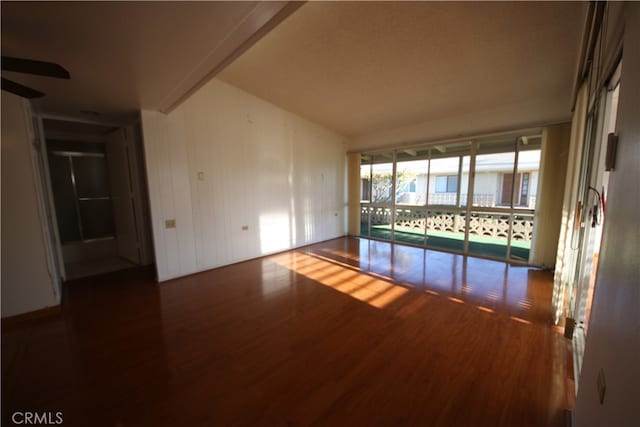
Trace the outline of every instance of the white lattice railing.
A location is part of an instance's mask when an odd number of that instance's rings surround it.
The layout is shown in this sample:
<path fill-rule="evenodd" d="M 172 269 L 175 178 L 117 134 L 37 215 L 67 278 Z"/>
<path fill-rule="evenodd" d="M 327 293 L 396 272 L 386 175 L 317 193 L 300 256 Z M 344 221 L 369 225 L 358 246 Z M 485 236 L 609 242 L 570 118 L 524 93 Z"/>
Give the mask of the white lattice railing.
<path fill-rule="evenodd" d="M 399 227 L 412 228 L 418 231 L 424 231 L 426 226 L 429 230 L 458 233 L 464 233 L 466 212 L 450 211 L 430 211 L 427 216 L 427 209 L 405 208 L 397 208 L 395 224 Z M 509 214 L 497 213 L 471 213 L 469 221 L 469 234 L 499 239 L 507 239 L 509 230 Z M 513 240 L 531 241 L 533 229 L 533 215 L 514 215 L 513 219 L 512 236 Z M 361 206 L 361 223 L 366 224 L 370 221 L 368 217 L 371 213 L 371 226 L 391 224 L 391 209 L 382 207 Z"/>
<path fill-rule="evenodd" d="M 457 193 L 429 193 L 429 205 L 455 205 L 457 201 Z M 477 206 L 488 207 L 496 206 L 496 199 L 494 194 L 473 194 L 473 205 Z M 460 197 L 461 203 L 466 203 L 468 195 L 465 193 L 461 193 Z"/>

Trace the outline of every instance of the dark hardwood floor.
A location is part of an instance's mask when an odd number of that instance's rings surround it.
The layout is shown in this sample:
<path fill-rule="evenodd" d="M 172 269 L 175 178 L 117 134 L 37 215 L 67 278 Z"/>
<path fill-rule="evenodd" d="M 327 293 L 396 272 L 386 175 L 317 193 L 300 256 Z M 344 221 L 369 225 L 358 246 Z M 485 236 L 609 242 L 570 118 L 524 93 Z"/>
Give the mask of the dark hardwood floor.
<path fill-rule="evenodd" d="M 4 425 L 12 425 L 10 418 L 15 411 L 62 412 L 64 425 L 83 426 L 319 425 L 338 426 L 564 426 L 564 410 L 573 404 L 569 343 L 551 322 L 552 277 L 548 272 L 504 263 L 354 238 L 343 238 L 158 284 L 149 269 L 128 270 L 67 283 L 62 314 L 2 330 L 2 408 Z"/>

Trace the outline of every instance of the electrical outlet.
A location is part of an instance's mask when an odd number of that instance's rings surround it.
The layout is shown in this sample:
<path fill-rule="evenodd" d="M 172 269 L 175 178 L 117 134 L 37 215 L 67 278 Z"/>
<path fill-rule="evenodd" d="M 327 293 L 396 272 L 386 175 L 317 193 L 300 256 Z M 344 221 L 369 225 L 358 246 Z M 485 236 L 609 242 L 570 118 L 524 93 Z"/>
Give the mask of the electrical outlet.
<path fill-rule="evenodd" d="M 174 219 L 168 219 L 170 220 L 165 220 L 165 228 L 169 229 L 171 228 L 175 228 L 176 226 L 176 220 Z"/>
<path fill-rule="evenodd" d="M 601 405 L 605 402 L 604 401 L 606 390 L 606 384 L 604 372 L 602 368 L 601 368 L 598 373 L 597 380 L 597 386 L 600 403 Z"/>

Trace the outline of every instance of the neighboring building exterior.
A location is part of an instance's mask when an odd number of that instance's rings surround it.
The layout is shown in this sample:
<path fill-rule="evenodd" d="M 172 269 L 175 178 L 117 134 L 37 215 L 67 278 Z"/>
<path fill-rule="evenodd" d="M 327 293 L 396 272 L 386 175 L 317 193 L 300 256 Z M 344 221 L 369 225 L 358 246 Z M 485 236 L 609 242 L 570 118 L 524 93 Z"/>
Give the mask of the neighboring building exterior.
<path fill-rule="evenodd" d="M 518 169 L 514 180 L 513 173 L 514 153 L 479 155 L 476 159 L 476 170 L 473 201 L 475 206 L 488 207 L 506 207 L 510 205 L 512 194 L 514 194 L 514 206 L 529 209 L 535 209 L 540 160 L 540 150 L 520 152 Z M 402 167 L 403 163 L 398 163 L 398 170 L 404 172 L 402 180 L 398 182 L 396 190 L 396 204 L 423 206 L 428 200 L 429 205 L 456 205 L 458 184 L 460 184 L 460 206 L 466 205 L 469 181 L 469 159 L 465 156 L 459 183 L 458 172 L 459 158 L 438 159 L 431 162 L 431 183 L 428 180 L 426 159 L 417 168 L 414 161 L 411 166 Z M 391 164 L 377 165 L 372 175 L 375 189 L 371 190 L 369 176 L 369 165 L 363 165 L 361 173 L 361 200 L 366 202 L 370 200 L 375 203 L 391 202 L 391 185 L 390 180 Z M 373 191 L 373 201 L 369 196 Z M 427 201 L 427 185 L 429 190 Z"/>

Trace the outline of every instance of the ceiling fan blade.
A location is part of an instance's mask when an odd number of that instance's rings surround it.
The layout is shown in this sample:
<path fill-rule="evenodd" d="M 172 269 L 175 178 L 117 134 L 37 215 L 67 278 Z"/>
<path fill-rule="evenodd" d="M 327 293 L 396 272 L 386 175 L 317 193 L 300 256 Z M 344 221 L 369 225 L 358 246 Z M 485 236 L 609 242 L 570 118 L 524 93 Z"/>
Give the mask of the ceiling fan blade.
<path fill-rule="evenodd" d="M 1 66 L 2 70 L 31 74 L 64 79 L 70 79 L 70 74 L 66 69 L 58 64 L 50 62 L 31 60 L 5 56 L 1 56 Z"/>
<path fill-rule="evenodd" d="M 12 81 L 5 78 L 1 78 L 1 89 L 14 94 L 24 98 L 38 98 L 44 96 L 44 93 L 41 92 Z"/>

